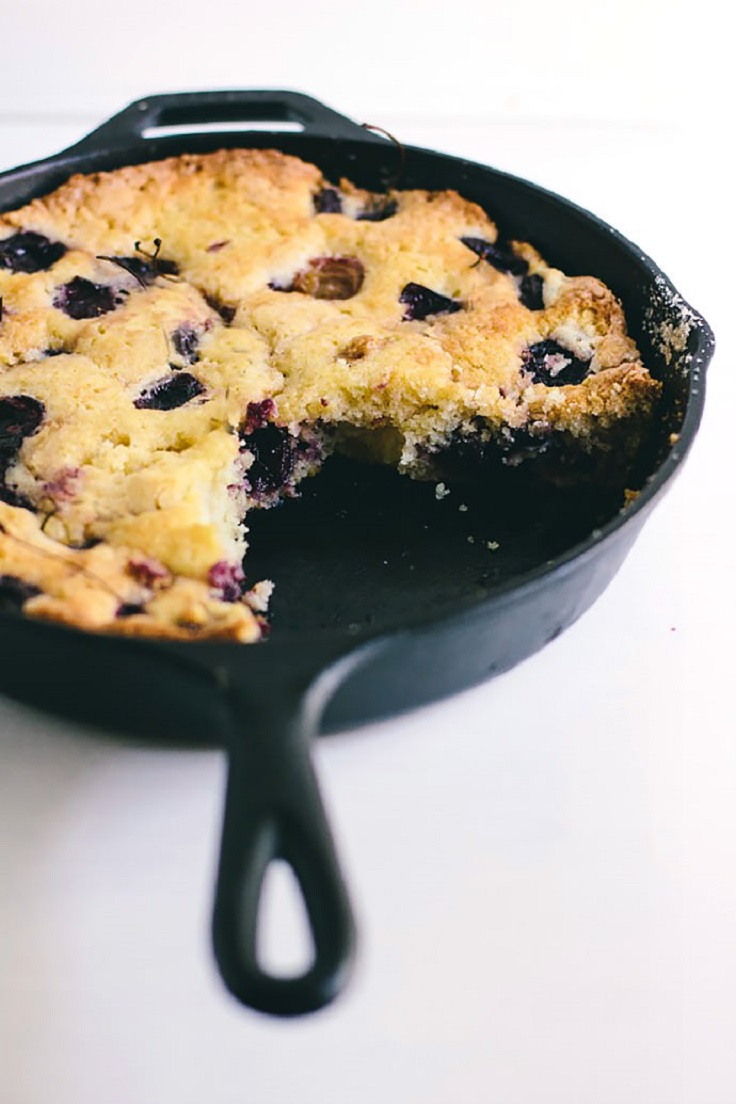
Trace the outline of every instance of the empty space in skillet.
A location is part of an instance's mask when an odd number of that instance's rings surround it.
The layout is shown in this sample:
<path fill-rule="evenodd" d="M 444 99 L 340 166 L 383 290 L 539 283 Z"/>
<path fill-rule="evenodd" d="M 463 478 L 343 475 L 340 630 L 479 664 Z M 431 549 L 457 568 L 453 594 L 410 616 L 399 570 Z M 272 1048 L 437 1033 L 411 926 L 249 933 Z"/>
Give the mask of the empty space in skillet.
<path fill-rule="evenodd" d="M 512 469 L 438 482 L 413 480 L 389 468 L 332 456 L 319 474 L 300 483 L 299 496 L 267 510 L 253 510 L 247 515 L 249 549 L 244 562 L 249 581 L 269 576 L 276 584 L 271 604 L 271 637 L 330 630 L 357 636 L 395 630 L 432 614 L 442 616 L 478 603 L 531 570 L 542 568 L 581 541 L 612 516 L 623 501 L 623 492 L 588 488 L 564 489 L 532 480 Z"/>

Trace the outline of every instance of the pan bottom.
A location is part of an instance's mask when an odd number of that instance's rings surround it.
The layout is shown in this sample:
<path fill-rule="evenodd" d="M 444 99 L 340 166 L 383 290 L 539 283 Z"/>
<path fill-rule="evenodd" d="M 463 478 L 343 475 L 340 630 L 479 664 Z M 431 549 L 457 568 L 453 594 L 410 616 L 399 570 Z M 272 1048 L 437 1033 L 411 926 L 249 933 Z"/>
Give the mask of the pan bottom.
<path fill-rule="evenodd" d="M 498 468 L 483 478 L 455 480 L 450 473 L 441 481 L 425 482 L 407 478 L 388 467 L 363 464 L 335 454 L 326 461 L 318 478 L 302 481 L 299 497 L 282 502 L 277 508 L 249 513 L 249 550 L 245 562 L 250 578 L 271 577 L 276 584 L 271 605 L 271 633 L 346 630 L 357 635 L 398 629 L 430 606 L 439 616 L 491 596 L 497 589 L 552 561 L 608 521 L 624 503 L 622 487 L 605 489 L 589 485 L 561 486 L 537 479 L 524 469 Z"/>

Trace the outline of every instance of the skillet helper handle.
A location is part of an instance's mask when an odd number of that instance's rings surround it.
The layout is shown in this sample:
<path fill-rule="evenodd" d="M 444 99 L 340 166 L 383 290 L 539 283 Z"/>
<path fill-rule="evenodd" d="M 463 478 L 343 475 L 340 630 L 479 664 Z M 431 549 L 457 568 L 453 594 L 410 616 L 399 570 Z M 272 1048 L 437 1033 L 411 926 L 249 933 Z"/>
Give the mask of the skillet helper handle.
<path fill-rule="evenodd" d="M 148 129 L 167 126 L 189 126 L 243 123 L 298 123 L 307 135 L 334 138 L 358 138 L 374 142 L 376 137 L 356 123 L 313 98 L 301 93 L 284 90 L 233 90 L 153 95 L 134 102 L 97 128 L 66 152 L 79 152 L 146 143 Z"/>
<path fill-rule="evenodd" d="M 340 681 L 339 663 L 337 676 L 310 684 L 306 679 L 279 692 L 251 682 L 252 690 L 232 684 L 228 696 L 232 716 L 227 790 L 213 920 L 213 947 L 220 972 L 229 991 L 241 1002 L 257 1010 L 279 1016 L 295 1016 L 315 1011 L 331 1002 L 346 985 L 354 958 L 355 928 L 352 912 L 310 757 L 309 742 L 316 729 L 324 702 Z M 259 960 L 262 888 L 270 865 L 280 860 L 289 865 L 302 896 L 314 954 L 304 973 L 286 977 L 270 974 Z"/>

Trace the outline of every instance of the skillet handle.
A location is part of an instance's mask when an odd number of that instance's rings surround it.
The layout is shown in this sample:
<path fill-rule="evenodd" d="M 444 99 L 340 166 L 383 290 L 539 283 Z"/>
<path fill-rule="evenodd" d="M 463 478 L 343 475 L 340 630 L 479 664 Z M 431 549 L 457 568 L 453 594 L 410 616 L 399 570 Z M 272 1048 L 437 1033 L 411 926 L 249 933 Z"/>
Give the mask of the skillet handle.
<path fill-rule="evenodd" d="M 289 685 L 275 689 L 266 664 L 259 679 L 259 664 L 244 664 L 227 690 L 231 716 L 228 779 L 213 919 L 213 947 L 221 975 L 232 996 L 256 1010 L 279 1016 L 294 1016 L 316 1011 L 331 1002 L 343 990 L 352 968 L 356 927 L 309 753 L 309 740 L 316 730 L 325 703 L 360 656 L 360 650 L 329 667 L 315 682 L 307 673 L 300 677 L 297 661 L 289 666 Z M 289 865 L 301 893 L 313 945 L 312 963 L 299 975 L 286 977 L 271 975 L 258 960 L 262 889 L 269 866 L 280 859 Z M 259 645 L 248 659 L 265 657 L 267 645 Z"/>
<path fill-rule="evenodd" d="M 168 126 L 188 126 L 241 123 L 297 123 L 308 136 L 361 139 L 367 141 L 382 141 L 363 127 L 311 97 L 301 93 L 285 90 L 232 90 L 154 95 L 134 102 L 90 133 L 66 152 L 99 151 L 103 149 L 144 143 L 148 140 L 146 132 L 152 128 Z"/>

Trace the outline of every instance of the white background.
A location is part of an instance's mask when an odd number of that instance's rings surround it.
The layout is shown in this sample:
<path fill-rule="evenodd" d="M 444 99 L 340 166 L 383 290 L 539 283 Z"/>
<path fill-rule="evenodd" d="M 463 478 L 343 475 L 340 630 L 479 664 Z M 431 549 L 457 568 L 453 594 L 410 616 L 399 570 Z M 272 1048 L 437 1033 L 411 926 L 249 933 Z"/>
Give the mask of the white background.
<path fill-rule="evenodd" d="M 620 1104 L 732 1104 L 736 1097 L 736 765 L 734 692 L 734 491 L 733 186 L 726 155 L 732 137 L 731 44 L 714 5 L 655 2 L 453 5 L 448 0 L 370 5 L 129 0 L 117 5 L 4 1 L 0 25 L 0 169 L 55 152 L 130 100 L 158 91 L 235 87 L 290 87 L 314 94 L 352 117 L 384 126 L 405 141 L 472 157 L 537 181 L 592 209 L 639 243 L 714 326 L 719 343 L 702 431 L 685 469 L 604 597 L 578 624 L 538 655 L 496 681 L 437 706 L 318 745 L 318 767 L 359 914 L 362 951 L 352 988 L 331 1010 L 302 1022 L 272 1022 L 240 1009 L 221 989 L 210 959 L 207 930 L 224 773 L 220 754 L 131 749 L 0 699 L 0 1099 L 10 1104 Z M 293 935 L 289 923 L 275 923 L 277 939 Z"/>

